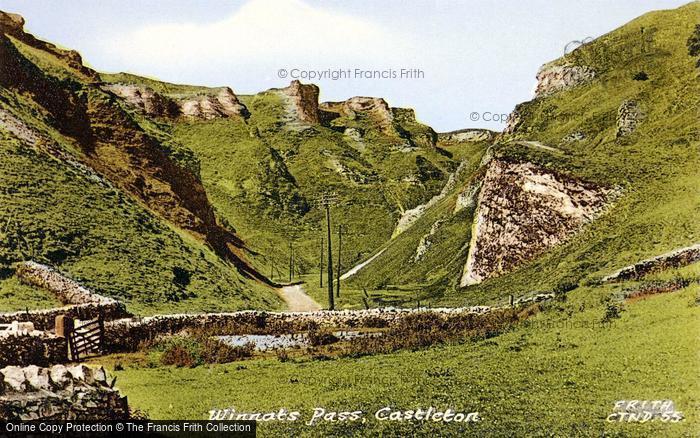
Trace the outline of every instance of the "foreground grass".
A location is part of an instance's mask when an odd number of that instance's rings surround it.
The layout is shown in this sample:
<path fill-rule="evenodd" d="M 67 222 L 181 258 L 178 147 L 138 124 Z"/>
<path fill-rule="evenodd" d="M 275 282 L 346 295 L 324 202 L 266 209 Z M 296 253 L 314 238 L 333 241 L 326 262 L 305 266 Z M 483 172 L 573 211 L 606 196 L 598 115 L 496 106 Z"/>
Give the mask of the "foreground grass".
<path fill-rule="evenodd" d="M 699 381 L 697 374 L 697 334 L 700 328 L 697 301 L 700 288 L 695 284 L 680 291 L 657 295 L 625 305 L 621 317 L 605 328 L 600 325 L 608 301 L 622 286 L 578 289 L 570 293 L 566 303 L 558 303 L 515 330 L 492 339 L 469 344 L 457 344 L 420 351 L 325 361 L 298 361 L 281 363 L 273 359 L 257 360 L 189 369 L 166 367 L 147 368 L 121 356 L 100 359 L 118 378 L 118 384 L 134 408 L 145 410 L 151 418 L 206 418 L 210 409 L 233 407 L 242 412 L 275 412 L 282 408 L 301 411 L 301 421 L 260 424 L 263 434 L 324 434 L 376 433 L 435 435 L 575 435 L 674 436 L 690 435 L 698 426 Z M 605 421 L 617 399 L 672 399 L 686 418 L 682 423 L 612 424 Z M 476 424 L 404 422 L 380 422 L 374 418 L 375 411 L 386 406 L 404 410 L 425 407 L 479 412 L 483 420 Z M 348 423 L 323 422 L 312 427 L 305 424 L 318 406 L 329 411 L 362 410 L 365 420 Z M 123 371 L 113 371 L 116 361 L 126 363 Z"/>

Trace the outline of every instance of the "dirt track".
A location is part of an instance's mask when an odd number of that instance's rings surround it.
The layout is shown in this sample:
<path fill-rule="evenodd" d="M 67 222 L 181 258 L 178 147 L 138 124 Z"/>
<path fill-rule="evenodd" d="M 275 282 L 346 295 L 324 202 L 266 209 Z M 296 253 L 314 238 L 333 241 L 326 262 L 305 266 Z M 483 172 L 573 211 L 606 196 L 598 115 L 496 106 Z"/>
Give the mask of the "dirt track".
<path fill-rule="evenodd" d="M 320 310 L 321 306 L 312 298 L 304 292 L 303 285 L 299 284 L 297 285 L 285 286 L 279 289 L 281 298 L 287 303 L 288 311 L 303 312 L 307 312 Z"/>

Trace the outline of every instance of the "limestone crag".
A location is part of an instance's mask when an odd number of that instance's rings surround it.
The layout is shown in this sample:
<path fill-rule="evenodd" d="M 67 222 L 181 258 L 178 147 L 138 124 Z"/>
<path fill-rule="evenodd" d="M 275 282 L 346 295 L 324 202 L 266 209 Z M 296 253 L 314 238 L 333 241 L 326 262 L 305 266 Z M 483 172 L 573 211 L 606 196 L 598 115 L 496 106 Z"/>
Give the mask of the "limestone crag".
<path fill-rule="evenodd" d="M 428 233 L 422 236 L 419 242 L 413 257 L 412 260 L 415 263 L 420 261 L 425 255 L 433 244 L 432 238 L 438 231 L 444 222 L 444 220 L 439 220 L 433 223 Z"/>
<path fill-rule="evenodd" d="M 39 40 L 32 35 L 24 31 L 25 20 L 21 15 L 0 11 L 0 34 L 5 34 L 10 35 L 35 48 L 46 51 L 63 60 L 76 72 L 81 75 L 86 79 L 93 81 L 99 81 L 99 74 L 90 68 L 83 65 L 81 56 L 77 51 L 61 49 L 55 45 L 44 41 Z"/>
<path fill-rule="evenodd" d="M 181 116 L 197 119 L 206 120 L 219 118 L 238 117 L 248 118 L 249 114 L 248 110 L 238 99 L 231 89 L 227 87 L 214 89 L 210 92 L 191 95 L 163 95 L 148 87 L 130 84 L 114 83 L 116 84 L 102 84 L 102 89 L 113 93 L 123 99 L 131 107 L 150 116 L 155 117 L 175 118 Z"/>
<path fill-rule="evenodd" d="M 536 76 L 538 82 L 535 91 L 535 96 L 538 97 L 546 96 L 554 93 L 575 87 L 588 81 L 595 77 L 595 71 L 590 68 L 585 66 L 559 65 L 546 64 L 541 67 Z"/>
<path fill-rule="evenodd" d="M 625 100 L 618 109 L 616 122 L 617 130 L 616 137 L 622 137 L 630 134 L 634 132 L 644 116 L 637 102 L 633 100 Z"/>
<path fill-rule="evenodd" d="M 214 94 L 202 94 L 177 100 L 182 116 L 207 120 L 218 118 L 224 118 L 236 116 L 246 118 L 249 116 L 248 109 L 239 101 L 237 97 L 229 87 L 222 87 Z"/>
<path fill-rule="evenodd" d="M 483 181 L 478 200 L 468 257 L 460 284 L 464 287 L 509 272 L 551 248 L 564 242 L 589 222 L 598 217 L 614 197 L 616 191 L 554 173 L 531 163 L 512 162 L 501 159 L 494 159 L 490 162 Z"/>
<path fill-rule="evenodd" d="M 496 132 L 484 129 L 464 129 L 455 131 L 437 134 L 440 141 L 460 143 L 467 142 L 471 142 L 492 141 L 495 137 Z"/>
<path fill-rule="evenodd" d="M 150 116 L 159 117 L 175 117 L 180 114 L 179 106 L 172 100 L 156 92 L 152 89 L 148 87 L 144 87 L 128 84 L 103 84 L 102 89 L 113 93 L 126 101 L 129 106 L 133 107 Z"/>
<path fill-rule="evenodd" d="M 515 132 L 522 123 L 522 117 L 518 108 L 523 104 L 519 104 L 508 116 L 506 122 L 503 132 L 505 134 L 511 134 Z"/>
<path fill-rule="evenodd" d="M 319 105 L 318 101 L 319 93 L 319 88 L 314 84 L 302 84 L 297 80 L 290 82 L 290 86 L 282 90 L 291 100 L 293 105 L 293 109 L 299 121 L 311 124 L 319 124 Z"/>
<path fill-rule="evenodd" d="M 439 193 L 434 196 L 427 202 L 410 209 L 403 211 L 399 219 L 392 235 L 392 238 L 396 237 L 414 224 L 418 219 L 424 215 L 426 211 L 435 205 L 449 194 L 454 188 L 460 175 L 464 171 L 468 163 L 465 159 L 454 172 L 450 174 L 445 184 Z"/>

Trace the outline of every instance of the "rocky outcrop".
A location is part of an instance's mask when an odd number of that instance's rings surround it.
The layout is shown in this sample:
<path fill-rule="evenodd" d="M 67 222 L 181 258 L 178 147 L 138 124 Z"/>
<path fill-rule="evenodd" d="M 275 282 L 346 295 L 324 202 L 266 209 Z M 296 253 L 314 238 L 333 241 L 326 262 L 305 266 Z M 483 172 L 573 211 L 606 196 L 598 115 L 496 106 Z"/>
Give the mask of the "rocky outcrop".
<path fill-rule="evenodd" d="M 612 282 L 630 280 L 637 280 L 650 273 L 661 271 L 667 269 L 681 267 L 696 262 L 700 261 L 700 242 L 689 247 L 679 248 L 664 254 L 659 255 L 622 268 L 615 272 L 603 278 L 602 282 Z"/>
<path fill-rule="evenodd" d="M 25 21 L 23 17 L 17 14 L 4 12 L 0 11 L 0 31 L 10 34 L 14 34 L 22 32 L 24 27 Z"/>
<path fill-rule="evenodd" d="M 637 102 L 633 100 L 625 100 L 618 109 L 616 123 L 617 128 L 616 137 L 622 137 L 630 134 L 634 132 L 644 116 Z"/>
<path fill-rule="evenodd" d="M 250 115 L 248 110 L 238 99 L 231 89 L 227 87 L 219 88 L 217 94 L 204 94 L 178 100 L 177 104 L 182 115 L 186 117 L 207 120 L 218 118 L 236 117 L 235 116 L 246 118 Z"/>
<path fill-rule="evenodd" d="M 166 117 L 168 118 L 175 117 L 180 114 L 179 106 L 172 100 L 157 93 L 152 89 L 148 87 L 144 87 L 128 84 L 104 84 L 102 89 L 113 93 L 123 99 L 130 106 L 152 117 Z"/>
<path fill-rule="evenodd" d="M 495 137 L 496 133 L 492 131 L 484 129 L 464 129 L 455 131 L 437 134 L 440 141 L 457 143 L 472 142 L 485 142 L 492 141 Z"/>
<path fill-rule="evenodd" d="M 540 97 L 549 95 L 559 91 L 569 89 L 584 83 L 594 78 L 596 74 L 594 70 L 586 66 L 558 65 L 546 64 L 541 67 L 536 76 L 538 82 L 535 91 L 535 96 Z"/>
<path fill-rule="evenodd" d="M 519 104 L 508 116 L 506 122 L 503 132 L 505 134 L 511 134 L 515 132 L 522 123 L 522 118 L 519 108 L 524 104 Z"/>
<path fill-rule="evenodd" d="M 34 365 L 21 368 L 14 365 L 0 369 L 0 418 L 7 421 L 50 420 L 123 420 L 129 418 L 129 411 L 126 397 L 122 397 L 108 380 L 104 369 L 91 369 L 84 365 L 67 366 L 57 365 L 50 368 L 41 368 Z"/>
<path fill-rule="evenodd" d="M 432 238 L 437 232 L 444 222 L 444 220 L 439 220 L 433 223 L 428 233 L 422 236 L 419 242 L 412 260 L 415 263 L 420 261 L 425 255 L 433 243 Z"/>
<path fill-rule="evenodd" d="M 224 87 L 209 93 L 203 93 L 185 97 L 180 96 L 176 98 L 163 95 L 148 87 L 131 84 L 124 84 L 117 83 L 102 85 L 102 89 L 113 93 L 123 99 L 131 107 L 150 116 L 155 117 L 175 118 L 179 116 L 196 119 L 207 120 L 219 118 L 238 117 L 248 118 L 249 114 L 248 110 L 239 100 L 230 88 Z"/>
<path fill-rule="evenodd" d="M 393 127 L 394 115 L 387 102 L 383 98 L 356 96 L 341 102 L 325 102 L 320 105 L 320 108 L 327 112 L 336 113 L 343 117 L 354 120 L 361 116 L 367 117 L 372 121 L 382 130 L 389 130 Z"/>
<path fill-rule="evenodd" d="M 467 160 L 461 162 L 457 169 L 449 175 L 447 181 L 439 193 L 434 196 L 427 202 L 410 209 L 403 211 L 399 219 L 392 235 L 392 238 L 396 237 L 414 224 L 419 219 L 423 216 L 425 212 L 444 198 L 454 189 L 458 178 L 467 166 Z"/>
<path fill-rule="evenodd" d="M 281 90 L 291 101 L 294 113 L 299 121 L 310 124 L 319 124 L 319 105 L 318 101 L 319 93 L 319 88 L 314 84 L 302 84 L 297 80 L 290 82 L 290 86 Z"/>
<path fill-rule="evenodd" d="M 553 247 L 566 241 L 586 224 L 598 217 L 613 198 L 615 191 L 558 174 L 532 164 L 512 162 L 501 159 L 493 159 L 487 169 L 479 196 L 468 257 L 460 283 L 462 287 L 479 283 L 483 280 L 509 272 Z"/>
<path fill-rule="evenodd" d="M 18 39 L 24 43 L 34 48 L 48 52 L 62 60 L 77 73 L 92 81 L 99 81 L 99 74 L 83 64 L 81 56 L 77 51 L 61 49 L 53 44 L 37 39 L 32 35 L 24 31 L 24 27 L 25 21 L 23 17 L 17 14 L 0 11 L 0 34 L 10 35 Z M 0 56 L 4 63 L 6 58 Z"/>
<path fill-rule="evenodd" d="M 481 182 L 479 181 L 473 183 L 466 187 L 459 193 L 455 203 L 453 214 L 455 214 L 464 209 L 474 208 L 476 205 L 476 198 L 479 191 L 481 187 Z"/>
<path fill-rule="evenodd" d="M 586 139 L 586 134 L 580 131 L 575 131 L 568 134 L 564 137 L 563 137 L 562 141 L 566 143 L 573 143 L 582 141 Z"/>

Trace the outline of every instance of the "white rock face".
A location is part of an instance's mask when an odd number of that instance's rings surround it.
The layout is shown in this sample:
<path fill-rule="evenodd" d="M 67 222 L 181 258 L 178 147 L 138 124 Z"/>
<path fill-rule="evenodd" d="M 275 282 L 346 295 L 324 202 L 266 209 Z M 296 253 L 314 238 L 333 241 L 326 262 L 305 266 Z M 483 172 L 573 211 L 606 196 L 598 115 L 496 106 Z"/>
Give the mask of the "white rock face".
<path fill-rule="evenodd" d="M 465 129 L 465 130 L 443 133 L 439 134 L 439 138 L 444 141 L 450 141 L 459 143 L 464 142 L 492 141 L 495 136 L 495 132 L 484 129 Z"/>
<path fill-rule="evenodd" d="M 542 97 L 560 91 L 572 88 L 590 80 L 595 77 L 595 71 L 585 66 L 555 65 L 545 64 L 539 71 L 536 77 L 538 82 L 535 91 L 536 97 Z"/>
<path fill-rule="evenodd" d="M 177 102 L 183 116 L 194 118 L 208 120 L 218 118 L 225 118 L 235 116 L 246 117 L 248 114 L 247 108 L 239 101 L 231 89 L 227 87 L 223 87 L 215 94 L 205 94 L 183 99 Z"/>
<path fill-rule="evenodd" d="M 598 217 L 613 198 L 615 191 L 553 173 L 530 163 L 515 163 L 496 159 L 491 161 L 483 181 L 472 231 L 469 253 L 461 281 L 461 286 L 468 286 L 510 271 L 555 246 L 564 242 L 588 223 Z"/>
<path fill-rule="evenodd" d="M 426 254 L 433 243 L 431 239 L 437 232 L 441 226 L 444 222 L 444 220 L 437 220 L 431 227 L 428 233 L 421 237 L 412 261 L 415 263 L 420 261 Z"/>
<path fill-rule="evenodd" d="M 628 135 L 635 131 L 638 125 L 643 120 L 644 115 L 636 101 L 632 100 L 625 100 L 618 109 L 616 122 L 617 128 L 617 137 L 620 137 Z"/>
<path fill-rule="evenodd" d="M 405 211 L 401 215 L 393 233 L 392 238 L 397 236 L 413 225 L 426 211 L 448 195 L 450 191 L 454 189 L 457 179 L 467 165 L 467 161 L 463 161 L 455 171 L 448 178 L 440 193 L 434 196 L 427 202 Z"/>
<path fill-rule="evenodd" d="M 123 99 L 130 106 L 150 116 L 172 118 L 180 116 L 205 120 L 238 116 L 243 117 L 248 117 L 248 110 L 238 99 L 231 89 L 227 87 L 212 89 L 208 92 L 187 97 L 163 95 L 148 87 L 129 84 L 103 84 L 102 88 L 113 93 Z"/>
<path fill-rule="evenodd" d="M 478 193 L 481 186 L 481 182 L 475 182 L 467 187 L 458 195 L 453 213 L 455 214 L 462 210 L 467 208 L 471 208 L 475 207 L 476 203 L 476 197 Z"/>

